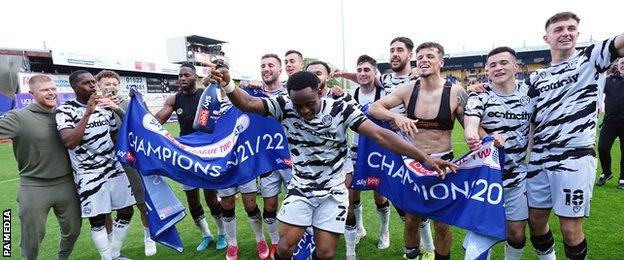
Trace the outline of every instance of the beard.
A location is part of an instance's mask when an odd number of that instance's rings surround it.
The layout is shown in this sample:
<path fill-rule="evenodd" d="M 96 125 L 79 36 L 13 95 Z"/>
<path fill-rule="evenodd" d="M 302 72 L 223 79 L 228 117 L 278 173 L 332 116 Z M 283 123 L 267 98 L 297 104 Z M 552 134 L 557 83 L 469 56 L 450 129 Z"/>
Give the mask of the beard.
<path fill-rule="evenodd" d="M 272 77 L 268 79 L 267 80 L 263 79 L 264 84 L 266 85 L 270 85 L 276 82 L 279 79 L 276 77 Z"/>
<path fill-rule="evenodd" d="M 399 72 L 403 70 L 407 65 L 407 63 L 410 61 L 403 61 L 405 62 L 401 62 L 397 67 L 392 67 L 391 69 L 395 72 Z"/>

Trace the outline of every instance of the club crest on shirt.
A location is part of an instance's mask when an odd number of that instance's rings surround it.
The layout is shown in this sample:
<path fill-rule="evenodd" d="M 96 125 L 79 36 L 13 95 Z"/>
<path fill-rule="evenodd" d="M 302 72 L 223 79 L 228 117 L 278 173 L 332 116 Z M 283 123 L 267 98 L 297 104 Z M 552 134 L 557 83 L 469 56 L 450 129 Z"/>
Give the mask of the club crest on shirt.
<path fill-rule="evenodd" d="M 182 108 L 178 108 L 176 111 L 177 114 L 180 115 L 184 112 Z"/>
<path fill-rule="evenodd" d="M 328 126 L 331 125 L 332 121 L 332 116 L 330 115 L 325 115 L 324 117 L 323 115 L 322 122 L 324 126 Z"/>
<path fill-rule="evenodd" d="M 570 69 L 577 68 L 578 61 L 575 59 L 576 60 L 572 60 L 567 63 L 567 65 L 566 69 Z"/>
<path fill-rule="evenodd" d="M 520 101 L 521 105 L 526 106 L 528 103 L 529 105 L 530 99 L 528 96 L 522 96 L 520 99 Z"/>

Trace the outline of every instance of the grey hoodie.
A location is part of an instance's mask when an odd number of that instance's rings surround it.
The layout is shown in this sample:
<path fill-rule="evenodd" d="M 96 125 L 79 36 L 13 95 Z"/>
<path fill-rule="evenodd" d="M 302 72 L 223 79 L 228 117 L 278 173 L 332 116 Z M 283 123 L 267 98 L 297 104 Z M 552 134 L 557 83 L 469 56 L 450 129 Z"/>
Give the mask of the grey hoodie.
<path fill-rule="evenodd" d="M 36 103 L 32 103 L 23 109 L 9 111 L 0 118 L 0 139 L 12 139 L 14 155 L 18 164 L 20 180 L 20 185 L 31 186 L 47 186 L 54 185 L 65 182 L 73 181 L 72 170 L 68 156 L 67 149 L 62 142 L 56 129 L 55 115 L 54 111 L 48 111 Z"/>

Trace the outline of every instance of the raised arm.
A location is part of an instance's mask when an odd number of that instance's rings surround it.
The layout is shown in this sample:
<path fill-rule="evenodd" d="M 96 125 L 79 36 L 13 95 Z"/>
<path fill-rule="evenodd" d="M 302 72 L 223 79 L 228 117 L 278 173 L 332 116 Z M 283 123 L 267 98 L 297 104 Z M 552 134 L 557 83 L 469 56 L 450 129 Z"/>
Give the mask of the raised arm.
<path fill-rule="evenodd" d="M 246 112 L 250 112 L 266 116 L 268 112 L 264 105 L 261 98 L 257 97 L 253 97 L 246 92 L 239 88 L 234 85 L 234 82 L 232 82 L 227 68 L 224 67 L 211 72 L 210 80 L 214 82 L 219 82 L 220 86 L 226 93 L 229 99 L 233 105 L 241 110 Z"/>
<path fill-rule="evenodd" d="M 393 152 L 405 155 L 416 160 L 424 163 L 428 167 L 435 170 L 441 178 L 444 178 L 447 168 L 454 172 L 456 168 L 452 163 L 431 157 L 410 143 L 404 140 L 395 133 L 387 129 L 381 127 L 369 120 L 366 120 L 360 124 L 356 130 L 360 134 L 369 137 L 385 148 Z"/>
<path fill-rule="evenodd" d="M 357 77 L 356 73 L 350 72 L 342 71 L 338 69 L 334 69 L 331 73 L 330 76 L 333 77 L 338 77 L 347 79 L 357 83 Z"/>
<path fill-rule="evenodd" d="M 357 74 L 352 72 L 341 71 L 338 69 L 334 69 L 336 70 L 333 70 L 330 76 L 333 77 L 339 77 L 347 79 L 356 83 L 357 83 Z M 376 74 L 375 81 L 375 86 L 382 86 L 382 84 L 380 78 L 378 74 Z"/>

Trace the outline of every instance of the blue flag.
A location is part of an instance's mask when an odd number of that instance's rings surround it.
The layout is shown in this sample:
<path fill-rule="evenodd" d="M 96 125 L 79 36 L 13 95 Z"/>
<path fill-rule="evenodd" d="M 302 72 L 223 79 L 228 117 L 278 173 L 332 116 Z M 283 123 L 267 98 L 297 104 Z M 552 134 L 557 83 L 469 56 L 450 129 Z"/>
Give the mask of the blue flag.
<path fill-rule="evenodd" d="M 175 195 L 169 186 L 161 176 L 155 175 L 150 176 L 145 176 L 142 178 L 145 189 L 145 198 L 150 235 L 152 239 L 179 252 L 183 252 L 183 244 L 174 225 L 185 217 L 184 208 Z"/>
<path fill-rule="evenodd" d="M 293 260 L 306 260 L 310 259 L 311 256 L 315 249 L 314 235 L 312 227 L 308 227 L 302 237 L 298 243 L 296 248 L 294 252 L 293 253 Z"/>
<path fill-rule="evenodd" d="M 502 183 L 502 174 L 501 167 L 504 163 L 504 150 L 494 147 L 492 141 L 484 142 L 480 149 L 472 151 L 455 161 L 459 168 L 456 174 L 448 174 L 444 180 L 437 177 L 435 172 L 426 168 L 421 163 L 394 153 L 387 150 L 368 138 L 360 135 L 358 153 L 354 177 L 351 184 L 351 188 L 362 190 L 374 190 L 382 194 L 399 208 L 407 212 L 466 229 L 470 233 L 467 237 L 466 247 L 468 259 L 475 259 L 484 254 L 496 243 L 505 240 L 506 236 L 505 226 L 504 193 Z"/>
<path fill-rule="evenodd" d="M 242 184 L 251 181 L 261 174 L 278 169 L 290 168 L 291 160 L 286 138 L 280 123 L 274 119 L 245 113 L 233 107 L 223 109 L 212 134 L 198 132 L 175 139 L 148 111 L 139 93 L 133 90 L 134 96 L 130 102 L 120 129 L 116 147 L 118 160 L 136 169 L 143 175 L 151 238 L 182 253 L 183 246 L 174 224 L 185 216 L 184 209 L 167 184 L 158 176 L 166 176 L 180 183 L 200 188 L 211 189 L 222 189 Z"/>
<path fill-rule="evenodd" d="M 197 132 L 177 138 L 173 137 L 147 110 L 143 103 L 140 95 L 136 92 L 129 105 L 117 141 L 117 155 L 120 161 L 137 169 L 145 175 L 159 175 L 168 177 L 180 183 L 195 187 L 209 189 L 223 189 L 249 182 L 261 174 L 278 169 L 290 168 L 291 161 L 286 139 L 282 126 L 277 120 L 250 113 L 244 113 L 235 107 L 231 107 L 222 113 L 216 124 L 216 128 L 212 134 Z"/>

